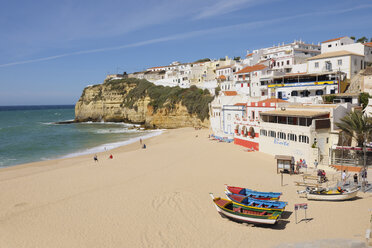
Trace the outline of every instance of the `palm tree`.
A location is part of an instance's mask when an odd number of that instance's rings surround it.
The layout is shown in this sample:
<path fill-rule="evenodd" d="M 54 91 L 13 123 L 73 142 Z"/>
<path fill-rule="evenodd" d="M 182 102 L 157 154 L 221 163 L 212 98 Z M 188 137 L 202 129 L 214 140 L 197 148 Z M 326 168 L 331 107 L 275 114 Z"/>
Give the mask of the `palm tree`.
<path fill-rule="evenodd" d="M 348 136 L 355 139 L 356 142 L 358 147 L 363 147 L 363 143 L 367 137 L 368 140 L 370 134 L 372 133 L 372 119 L 365 114 L 360 110 L 356 110 L 349 113 L 340 120 L 342 121 L 335 124 Z"/>

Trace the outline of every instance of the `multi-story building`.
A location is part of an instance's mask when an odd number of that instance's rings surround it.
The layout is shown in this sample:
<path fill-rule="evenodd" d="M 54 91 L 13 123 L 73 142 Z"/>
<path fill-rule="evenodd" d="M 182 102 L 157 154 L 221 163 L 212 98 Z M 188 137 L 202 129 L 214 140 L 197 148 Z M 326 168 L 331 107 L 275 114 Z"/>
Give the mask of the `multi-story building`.
<path fill-rule="evenodd" d="M 284 104 L 288 102 L 286 101 L 272 98 L 261 101 L 256 102 L 238 103 L 245 106 L 245 115 L 242 116 L 242 118 L 235 118 L 234 125 L 234 143 L 249 148 L 259 151 L 260 123 L 260 114 L 263 112 L 273 110 L 279 108 L 279 104 Z"/>
<path fill-rule="evenodd" d="M 222 91 L 219 96 L 216 96 L 214 100 L 211 102 L 209 111 L 210 115 L 210 121 L 211 127 L 215 136 L 220 137 L 226 137 L 232 140 L 234 132 L 234 119 L 240 117 L 244 115 L 245 108 L 245 104 L 241 105 L 235 105 L 238 103 L 245 102 L 248 100 L 243 95 L 239 95 L 236 91 Z"/>
<path fill-rule="evenodd" d="M 308 73 L 320 73 L 337 72 L 341 72 L 345 73 L 347 79 L 350 79 L 357 74 L 360 70 L 365 69 L 365 56 L 360 54 L 355 53 L 344 50 L 339 51 L 327 52 L 308 59 Z"/>
<path fill-rule="evenodd" d="M 260 58 L 258 62 L 269 60 L 270 62 L 270 67 L 274 70 L 278 70 L 287 73 L 291 73 L 293 65 L 305 63 L 306 59 L 321 54 L 321 49 L 320 45 L 312 44 L 308 44 L 302 41 L 295 41 L 288 44 L 283 44 L 276 46 L 260 49 L 262 51 L 253 51 L 252 56 L 252 61 L 254 61 L 253 56 L 256 54 L 260 54 Z"/>

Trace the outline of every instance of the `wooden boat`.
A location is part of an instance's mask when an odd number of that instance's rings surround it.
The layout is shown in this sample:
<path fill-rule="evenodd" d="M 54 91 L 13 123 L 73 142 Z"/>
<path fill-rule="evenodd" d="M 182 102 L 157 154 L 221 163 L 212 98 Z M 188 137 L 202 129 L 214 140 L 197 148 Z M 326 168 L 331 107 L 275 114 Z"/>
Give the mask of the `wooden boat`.
<path fill-rule="evenodd" d="M 269 210 L 278 211 L 284 211 L 285 208 L 287 204 L 287 202 L 279 201 L 274 201 L 260 200 L 256 199 L 243 195 L 235 194 L 225 191 L 226 196 L 235 203 L 244 205 L 252 208 Z"/>
<path fill-rule="evenodd" d="M 260 192 L 252 190 L 245 188 L 231 186 L 225 185 L 226 189 L 229 193 L 238 194 L 248 196 L 252 198 L 263 200 L 279 200 L 282 193 L 278 192 Z"/>
<path fill-rule="evenodd" d="M 360 187 L 353 188 L 349 189 L 341 189 L 340 187 L 337 189 L 313 188 L 307 188 L 306 190 L 302 191 L 298 191 L 298 193 L 305 193 L 308 200 L 313 200 L 334 201 L 339 201 L 348 200 L 356 197 Z"/>
<path fill-rule="evenodd" d="M 278 221 L 280 217 L 282 212 L 280 211 L 263 210 L 257 209 L 253 209 L 249 207 L 239 204 L 237 204 L 230 200 L 220 198 L 220 197 L 215 198 L 211 192 L 210 194 L 211 198 L 212 198 L 216 208 L 219 213 L 228 218 L 236 221 L 241 222 L 261 224 L 274 224 Z"/>

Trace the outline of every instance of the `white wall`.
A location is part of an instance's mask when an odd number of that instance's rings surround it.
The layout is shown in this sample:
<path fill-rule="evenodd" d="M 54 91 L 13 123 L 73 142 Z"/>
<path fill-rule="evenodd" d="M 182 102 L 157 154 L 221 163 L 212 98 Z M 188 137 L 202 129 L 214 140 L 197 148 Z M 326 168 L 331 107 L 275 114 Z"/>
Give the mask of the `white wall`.
<path fill-rule="evenodd" d="M 324 53 L 339 50 L 345 50 L 344 47 L 349 44 L 353 44 L 354 42 L 354 40 L 353 40 L 348 37 L 344 37 L 342 38 L 334 41 L 321 43 L 321 53 Z"/>

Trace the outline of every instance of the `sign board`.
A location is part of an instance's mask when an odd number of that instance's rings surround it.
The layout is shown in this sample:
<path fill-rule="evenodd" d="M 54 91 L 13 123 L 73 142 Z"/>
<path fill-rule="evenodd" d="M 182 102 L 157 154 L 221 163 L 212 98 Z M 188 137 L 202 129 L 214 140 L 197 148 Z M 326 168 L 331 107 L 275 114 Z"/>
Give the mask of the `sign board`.
<path fill-rule="evenodd" d="M 294 205 L 295 209 L 296 210 L 301 209 L 305 209 L 305 211 L 308 207 L 308 204 L 307 203 L 303 203 L 301 204 L 296 204 Z"/>
<path fill-rule="evenodd" d="M 299 210 L 304 209 L 305 211 L 305 220 L 307 220 L 306 211 L 308 208 L 308 204 L 306 203 L 302 203 L 300 204 L 295 204 L 294 206 L 295 214 L 296 224 L 298 223 L 297 220 L 297 210 Z"/>

